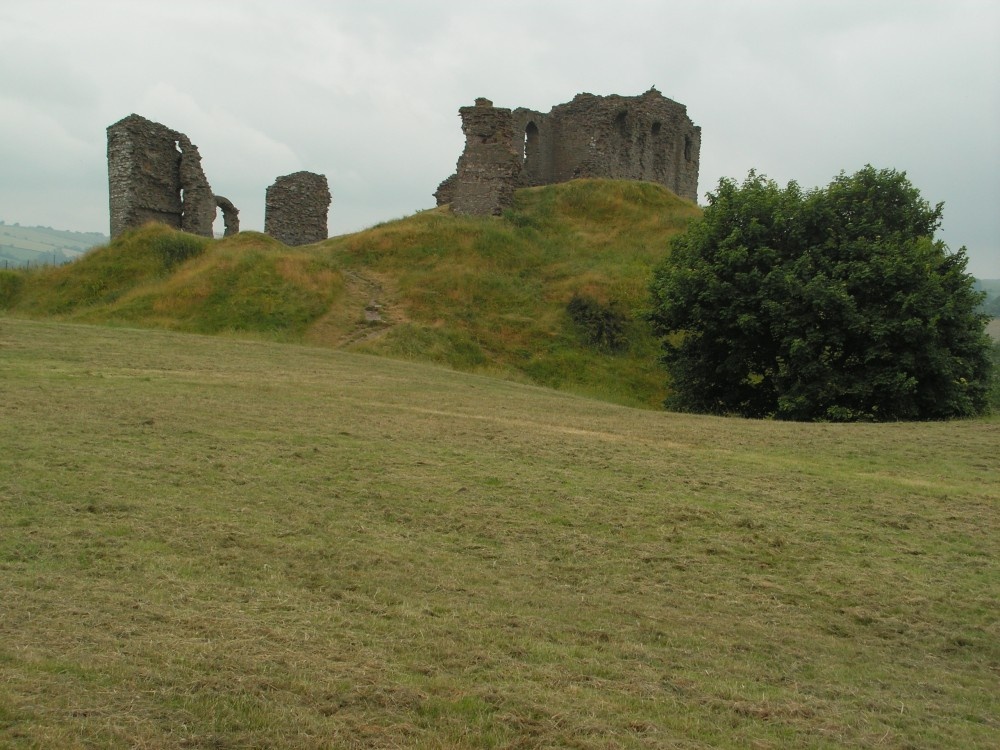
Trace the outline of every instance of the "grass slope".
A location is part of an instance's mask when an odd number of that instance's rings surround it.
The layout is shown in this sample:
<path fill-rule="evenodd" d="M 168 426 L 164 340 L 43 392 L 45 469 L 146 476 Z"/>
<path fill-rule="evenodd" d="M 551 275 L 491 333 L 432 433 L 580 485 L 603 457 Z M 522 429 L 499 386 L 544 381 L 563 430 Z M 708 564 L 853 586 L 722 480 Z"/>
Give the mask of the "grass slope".
<path fill-rule="evenodd" d="M 577 392 L 631 405 L 658 407 L 664 395 L 664 376 L 657 365 L 657 346 L 643 318 L 650 271 L 666 250 L 668 238 L 681 229 L 699 210 L 660 186 L 646 183 L 585 180 L 517 192 L 517 206 L 502 218 L 456 217 L 441 208 L 307 247 L 290 249 L 263 235 L 251 232 L 178 252 L 175 247 L 196 239 L 155 225 L 130 233 L 67 267 L 0 276 L 0 306 L 18 314 L 91 322 L 112 322 L 202 333 L 236 332 L 286 341 L 308 342 L 401 358 L 416 359 Z M 565 309 L 575 294 L 623 311 L 626 347 L 615 354 L 593 347 Z"/>
<path fill-rule="evenodd" d="M 1000 736 L 998 514 L 1000 421 L 990 420 L 921 424 L 847 425 L 752 422 L 639 411 L 490 378 L 320 348 L 155 331 L 0 319 L 0 747 L 588 748 L 993 748 Z"/>

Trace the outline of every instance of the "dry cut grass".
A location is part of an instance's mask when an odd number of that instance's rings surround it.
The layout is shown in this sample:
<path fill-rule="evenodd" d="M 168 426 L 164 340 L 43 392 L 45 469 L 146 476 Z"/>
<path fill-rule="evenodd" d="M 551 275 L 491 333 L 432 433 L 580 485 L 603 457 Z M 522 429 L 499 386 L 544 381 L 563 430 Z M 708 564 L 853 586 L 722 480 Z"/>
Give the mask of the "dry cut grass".
<path fill-rule="evenodd" d="M 324 349 L 159 332 L 0 319 L 0 746 L 12 748 L 155 747 L 422 748 L 995 747 L 999 736 L 998 525 L 1000 421 L 986 420 L 936 424 L 808 425 L 715 419 L 638 411 L 502 381 Z"/>

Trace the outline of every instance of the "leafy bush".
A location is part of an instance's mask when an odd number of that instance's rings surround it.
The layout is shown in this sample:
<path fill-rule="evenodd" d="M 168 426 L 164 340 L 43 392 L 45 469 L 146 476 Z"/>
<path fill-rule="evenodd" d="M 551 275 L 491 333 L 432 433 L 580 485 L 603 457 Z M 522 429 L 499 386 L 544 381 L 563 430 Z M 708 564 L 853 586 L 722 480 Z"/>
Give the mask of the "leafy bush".
<path fill-rule="evenodd" d="M 783 188 L 752 171 L 742 186 L 723 178 L 704 215 L 671 243 L 672 252 L 654 273 L 652 322 L 662 341 L 673 394 L 667 406 L 693 411 L 802 420 L 865 420 L 932 419 L 981 414 L 987 407 L 991 365 L 984 317 L 975 311 L 983 295 L 974 290 L 974 279 L 967 273 L 964 247 L 954 254 L 932 235 L 941 223 L 942 203 L 932 208 L 901 173 L 867 167 L 852 176 L 839 175 L 828 187 L 804 194 L 794 182 Z"/>
<path fill-rule="evenodd" d="M 989 393 L 989 408 L 992 414 L 1000 414 L 1000 341 L 995 341 L 991 344 L 990 353 L 993 368 L 991 385 Z"/>
<path fill-rule="evenodd" d="M 580 330 L 588 344 L 604 351 L 617 352 L 625 350 L 628 345 L 627 332 L 628 316 L 618 305 L 610 304 L 606 305 L 589 296 L 576 294 L 571 298 L 566 308 L 570 317 Z"/>

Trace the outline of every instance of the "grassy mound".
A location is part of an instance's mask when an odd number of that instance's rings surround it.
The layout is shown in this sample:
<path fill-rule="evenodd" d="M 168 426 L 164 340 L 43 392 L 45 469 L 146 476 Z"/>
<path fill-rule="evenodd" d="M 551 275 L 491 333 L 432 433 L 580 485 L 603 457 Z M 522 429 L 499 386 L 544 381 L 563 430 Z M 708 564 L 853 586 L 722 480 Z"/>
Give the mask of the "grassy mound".
<path fill-rule="evenodd" d="M 338 275 L 309 254 L 292 251 L 262 233 L 246 233 L 232 240 L 215 241 L 179 232 L 162 225 L 149 224 L 87 254 L 73 264 L 21 273 L 20 284 L 6 306 L 13 311 L 79 321 L 137 324 L 200 333 L 239 331 L 294 337 L 328 309 L 338 290 Z"/>
<path fill-rule="evenodd" d="M 516 207 L 501 218 L 458 217 L 441 208 L 306 247 L 292 249 L 252 231 L 220 241 L 206 241 L 153 224 L 128 234 L 71 265 L 0 277 L 0 307 L 21 314 L 90 322 L 110 322 L 204 333 L 234 332 L 357 350 L 392 357 L 420 360 L 586 394 L 629 405 L 658 407 L 664 395 L 664 375 L 656 365 L 657 346 L 643 318 L 650 270 L 666 250 L 667 242 L 699 209 L 654 183 L 584 180 L 518 192 Z M 585 300 L 590 317 L 572 316 L 572 300 Z M 615 346 L 606 344 L 607 324 L 615 331 Z"/>

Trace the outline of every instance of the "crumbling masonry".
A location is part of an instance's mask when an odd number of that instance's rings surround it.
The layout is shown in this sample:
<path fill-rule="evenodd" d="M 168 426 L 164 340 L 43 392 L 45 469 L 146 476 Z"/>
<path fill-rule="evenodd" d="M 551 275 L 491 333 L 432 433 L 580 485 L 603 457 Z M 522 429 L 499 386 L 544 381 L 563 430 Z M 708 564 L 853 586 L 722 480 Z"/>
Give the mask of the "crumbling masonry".
<path fill-rule="evenodd" d="M 571 102 L 554 107 L 547 114 L 523 108 L 511 110 L 496 107 L 486 98 L 477 99 L 474 106 L 459 109 L 466 143 L 455 173 L 440 184 L 435 194 L 438 205 L 450 204 L 457 214 L 497 215 L 512 204 L 516 188 L 551 184 L 586 177 L 652 181 L 663 185 L 682 197 L 696 202 L 702 131 L 688 118 L 686 108 L 652 88 L 639 97 L 576 95 Z M 224 197 L 214 195 L 202 169 L 200 153 L 185 135 L 133 113 L 108 128 L 108 163 L 112 238 L 147 221 L 157 221 L 194 234 L 212 236 L 217 207 L 223 211 L 226 236 L 239 232 L 238 209 Z M 265 232 L 288 245 L 309 244 L 327 239 L 327 216 L 332 197 L 325 177 L 308 171 L 279 177 L 266 191 Z"/>
<path fill-rule="evenodd" d="M 193 234 L 212 236 L 217 205 L 222 205 L 228 231 L 231 225 L 238 231 L 238 212 L 231 202 L 213 193 L 201 166 L 201 158 L 197 148 L 185 135 L 134 113 L 107 128 L 111 232 L 112 239 L 127 229 L 140 226 L 149 221 L 157 221 Z"/>
<path fill-rule="evenodd" d="M 126 230 L 153 220 L 190 233 L 212 237 L 217 208 L 222 211 L 226 237 L 239 232 L 239 211 L 227 198 L 214 194 L 203 171 L 199 151 L 184 134 L 134 113 L 107 128 L 111 234 L 112 239 Z M 278 177 L 266 194 L 265 232 L 288 245 L 300 245 L 328 239 L 327 218 L 331 197 L 325 176 L 306 172 Z"/>
<path fill-rule="evenodd" d="M 450 203 L 457 214 L 497 214 L 512 204 L 514 188 L 550 184 L 586 177 L 651 181 L 662 184 L 682 197 L 696 202 L 701 139 L 701 130 L 689 119 L 685 106 L 663 96 L 654 87 L 640 96 L 631 97 L 578 94 L 571 102 L 556 106 L 547 114 L 523 108 L 512 110 L 493 107 L 489 100 L 477 98 L 476 107 L 462 107 L 460 112 L 467 141 L 456 173 L 442 183 L 435 194 L 438 205 Z M 506 136 L 510 138 L 506 146 L 501 143 Z"/>
<path fill-rule="evenodd" d="M 522 168 L 520 154 L 514 149 L 514 127 L 510 109 L 496 108 L 489 99 L 479 98 L 473 107 L 461 107 L 460 114 L 467 145 L 458 161 L 456 176 L 438 191 L 439 203 L 443 193 L 452 192 L 444 202 L 451 203 L 454 211 L 461 214 L 498 214 L 506 207 L 512 204 L 515 187 Z"/>
<path fill-rule="evenodd" d="M 264 232 L 289 246 L 309 244 L 328 239 L 327 215 L 332 198 L 324 175 L 301 171 L 288 175 L 278 177 L 266 192 L 265 221 Z"/>

